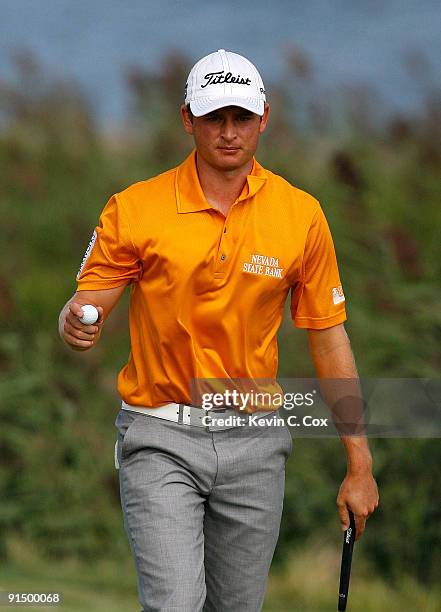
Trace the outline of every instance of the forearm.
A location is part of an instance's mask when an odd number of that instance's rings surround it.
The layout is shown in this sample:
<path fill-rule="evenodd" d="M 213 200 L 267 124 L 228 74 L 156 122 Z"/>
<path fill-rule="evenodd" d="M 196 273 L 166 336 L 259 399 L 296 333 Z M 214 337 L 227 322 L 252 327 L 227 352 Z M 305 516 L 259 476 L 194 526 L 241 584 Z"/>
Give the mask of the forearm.
<path fill-rule="evenodd" d="M 337 428 L 346 451 L 349 471 L 354 472 L 372 469 L 372 459 L 367 439 L 364 433 L 364 416 L 362 395 L 356 367 L 349 339 L 342 325 L 326 330 L 325 334 L 311 330 L 309 334 L 309 343 L 311 355 L 317 376 L 320 380 L 321 391 L 324 399 L 331 411 Z"/>
<path fill-rule="evenodd" d="M 323 396 L 331 411 L 347 455 L 348 470 L 336 498 L 342 529 L 347 529 L 349 525 L 348 508 L 352 510 L 355 516 L 357 540 L 365 529 L 366 520 L 378 505 L 378 489 L 372 474 L 372 459 L 367 439 L 364 433 L 364 419 L 362 395 L 357 372 L 348 336 L 342 324 L 325 330 L 308 330 L 310 352 L 320 384 Z"/>

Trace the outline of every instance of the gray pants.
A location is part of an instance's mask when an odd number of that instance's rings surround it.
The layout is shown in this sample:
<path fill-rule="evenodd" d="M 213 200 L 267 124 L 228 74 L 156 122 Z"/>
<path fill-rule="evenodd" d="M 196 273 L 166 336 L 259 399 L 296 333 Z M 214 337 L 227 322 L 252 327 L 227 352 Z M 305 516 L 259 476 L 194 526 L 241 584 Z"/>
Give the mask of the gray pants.
<path fill-rule="evenodd" d="M 120 493 L 125 527 L 137 570 L 139 599 L 144 612 L 258 612 L 262 608 L 269 570 L 279 533 L 283 502 L 285 478 L 285 464 L 292 450 L 292 439 L 287 425 L 277 427 L 249 425 L 211 432 L 203 428 L 182 425 L 151 416 L 120 410 L 115 422 L 118 433 L 117 455 L 119 462 Z"/>

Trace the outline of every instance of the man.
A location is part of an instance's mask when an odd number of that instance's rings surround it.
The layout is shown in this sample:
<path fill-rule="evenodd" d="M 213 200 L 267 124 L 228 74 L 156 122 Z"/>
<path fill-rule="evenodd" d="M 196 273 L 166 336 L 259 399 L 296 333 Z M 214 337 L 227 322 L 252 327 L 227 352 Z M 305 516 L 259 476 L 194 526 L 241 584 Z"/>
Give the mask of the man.
<path fill-rule="evenodd" d="M 98 342 L 104 322 L 128 284 L 132 285 L 130 312 L 131 354 L 117 381 L 123 404 L 115 422 L 118 432 L 116 455 L 125 525 L 137 569 L 139 597 L 144 611 L 217 612 L 254 612 L 261 610 L 269 569 L 279 532 L 284 490 L 285 463 L 293 447 L 287 426 L 271 436 L 270 426 L 256 427 L 247 422 L 237 425 L 207 424 L 204 411 L 191 390 L 194 380 L 273 380 L 277 372 L 277 335 L 287 295 L 291 289 L 291 315 L 296 326 L 308 329 L 311 355 L 319 378 L 356 378 L 356 371 L 344 325 L 346 314 L 332 239 L 320 205 L 315 199 L 262 167 L 253 157 L 270 116 L 263 83 L 256 67 L 240 55 L 220 50 L 200 60 L 189 73 L 181 115 L 185 131 L 194 137 L 195 150 L 179 167 L 136 184 L 113 196 L 105 206 L 78 275 L 78 290 L 60 313 L 60 335 L 75 350 L 88 350 Z M 342 527 L 349 526 L 348 507 L 355 513 L 358 538 L 364 530 L 366 518 L 377 507 L 378 497 L 367 440 L 360 437 L 342 437 L 348 456 L 348 471 L 337 500 Z M 85 326 L 79 320 L 83 304 L 95 304 L 100 315 L 97 325 Z M 223 415 L 238 411 L 223 405 Z"/>

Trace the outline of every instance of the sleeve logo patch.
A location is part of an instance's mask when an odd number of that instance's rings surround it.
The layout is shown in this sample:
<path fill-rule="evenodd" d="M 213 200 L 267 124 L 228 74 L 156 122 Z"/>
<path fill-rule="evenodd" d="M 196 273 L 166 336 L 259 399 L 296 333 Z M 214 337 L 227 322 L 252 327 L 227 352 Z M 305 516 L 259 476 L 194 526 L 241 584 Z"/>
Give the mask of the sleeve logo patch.
<path fill-rule="evenodd" d="M 334 306 L 340 303 L 345 301 L 345 297 L 341 285 L 337 287 L 332 288 L 332 294 Z"/>
<path fill-rule="evenodd" d="M 77 279 L 78 281 L 80 275 L 89 256 L 95 243 L 97 237 L 97 233 L 95 229 L 94 231 L 91 238 L 86 250 L 83 258 L 81 264 L 80 268 L 77 274 Z"/>

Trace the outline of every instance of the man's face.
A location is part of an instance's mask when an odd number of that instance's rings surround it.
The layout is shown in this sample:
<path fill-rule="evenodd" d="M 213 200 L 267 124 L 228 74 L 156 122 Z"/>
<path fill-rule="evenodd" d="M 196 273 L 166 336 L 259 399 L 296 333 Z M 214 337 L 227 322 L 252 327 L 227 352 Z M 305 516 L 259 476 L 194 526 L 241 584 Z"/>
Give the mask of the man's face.
<path fill-rule="evenodd" d="M 259 137 L 266 127 L 269 113 L 269 107 L 266 103 L 263 117 L 236 106 L 230 106 L 222 108 L 200 117 L 191 116 L 185 105 L 180 108 L 185 130 L 190 134 L 193 135 L 197 151 L 207 164 L 216 169 L 223 171 L 233 171 L 239 169 L 248 163 L 253 157 L 257 148 Z"/>

